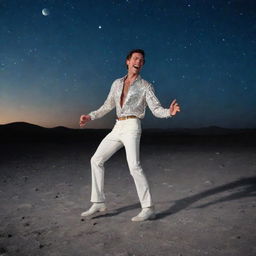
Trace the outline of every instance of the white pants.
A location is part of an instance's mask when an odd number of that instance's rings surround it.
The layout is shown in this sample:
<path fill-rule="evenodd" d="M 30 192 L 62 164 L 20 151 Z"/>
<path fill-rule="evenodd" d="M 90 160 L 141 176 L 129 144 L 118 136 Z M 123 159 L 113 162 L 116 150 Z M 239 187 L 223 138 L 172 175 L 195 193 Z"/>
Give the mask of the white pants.
<path fill-rule="evenodd" d="M 91 160 L 92 181 L 91 202 L 105 202 L 104 187 L 104 163 L 117 151 L 124 146 L 126 151 L 126 156 L 130 172 L 134 180 L 139 198 L 142 208 L 148 207 L 152 206 L 152 201 L 150 192 L 147 180 L 143 172 L 140 162 L 139 151 L 140 147 L 141 127 L 141 120 L 137 119 L 130 119 L 117 121 L 114 127 L 110 133 L 102 140 Z"/>

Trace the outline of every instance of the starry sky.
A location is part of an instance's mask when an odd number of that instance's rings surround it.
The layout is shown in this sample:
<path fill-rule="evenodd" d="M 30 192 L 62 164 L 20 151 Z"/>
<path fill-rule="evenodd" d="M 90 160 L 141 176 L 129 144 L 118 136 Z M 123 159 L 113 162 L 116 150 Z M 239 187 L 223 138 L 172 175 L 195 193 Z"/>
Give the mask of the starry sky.
<path fill-rule="evenodd" d="M 125 58 L 130 49 L 141 48 L 146 51 L 146 62 L 141 74 L 143 78 L 152 83 L 156 94 L 163 106 L 167 108 L 172 100 L 176 98 L 182 110 L 174 119 L 160 119 L 153 116 L 148 108 L 143 123 L 143 128 L 195 128 L 213 126 L 228 128 L 256 128 L 256 80 L 255 76 L 256 58 L 256 1 L 252 0 L 186 0 L 63 0 L 0 0 L 0 124 L 22 121 L 48 127 L 63 126 L 71 128 L 79 128 L 78 122 L 81 114 L 86 114 L 100 107 L 106 98 L 113 80 L 126 74 Z M 87 128 L 111 128 L 115 122 L 115 109 L 107 115 L 88 124 Z"/>

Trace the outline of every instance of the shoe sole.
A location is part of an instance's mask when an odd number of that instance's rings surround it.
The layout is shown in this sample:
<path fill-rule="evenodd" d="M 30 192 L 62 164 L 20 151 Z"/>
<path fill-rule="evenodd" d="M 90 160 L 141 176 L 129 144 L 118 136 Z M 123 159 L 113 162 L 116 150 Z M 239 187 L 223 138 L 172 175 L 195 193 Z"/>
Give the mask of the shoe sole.
<path fill-rule="evenodd" d="M 93 213 L 87 215 L 83 215 L 83 214 L 82 212 L 80 216 L 83 217 L 93 217 L 99 215 L 103 213 L 106 213 L 107 212 L 107 208 L 104 208 L 100 209 Z"/>
<path fill-rule="evenodd" d="M 139 219 L 137 220 L 132 218 L 131 220 L 134 222 L 140 222 L 150 220 L 152 220 L 156 218 L 156 214 L 152 214 L 152 215 L 145 219 Z"/>

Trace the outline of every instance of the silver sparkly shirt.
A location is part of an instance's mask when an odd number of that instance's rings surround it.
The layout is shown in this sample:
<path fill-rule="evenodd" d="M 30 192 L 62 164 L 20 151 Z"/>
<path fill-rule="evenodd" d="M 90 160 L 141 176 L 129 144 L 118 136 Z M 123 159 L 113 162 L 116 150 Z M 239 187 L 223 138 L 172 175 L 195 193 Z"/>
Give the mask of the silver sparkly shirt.
<path fill-rule="evenodd" d="M 129 89 L 122 108 L 120 104 L 121 96 L 123 89 L 124 85 L 124 81 L 127 76 L 120 78 L 115 80 L 112 85 L 110 91 L 106 100 L 102 106 L 98 109 L 94 111 L 89 113 L 91 120 L 97 119 L 102 117 L 116 107 L 116 111 L 117 117 L 121 117 L 133 115 L 139 117 L 137 118 L 144 119 L 146 106 L 148 106 L 154 115 L 159 118 L 167 118 L 171 117 L 169 109 L 163 108 L 154 93 L 154 88 L 150 83 L 138 76 L 136 80 L 132 83 Z"/>

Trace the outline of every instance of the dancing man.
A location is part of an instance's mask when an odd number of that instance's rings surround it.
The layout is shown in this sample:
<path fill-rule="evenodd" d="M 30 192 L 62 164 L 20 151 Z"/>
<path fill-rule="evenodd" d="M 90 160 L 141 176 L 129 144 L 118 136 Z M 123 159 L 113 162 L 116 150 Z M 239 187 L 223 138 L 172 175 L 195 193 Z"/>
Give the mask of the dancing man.
<path fill-rule="evenodd" d="M 155 95 L 152 84 L 141 78 L 140 73 L 145 62 L 145 52 L 140 49 L 136 49 L 129 52 L 126 58 L 126 63 L 128 72 L 125 76 L 114 81 L 107 98 L 103 105 L 98 109 L 86 115 L 81 115 L 80 120 L 80 127 L 85 126 L 88 122 L 102 117 L 116 107 L 116 111 L 117 117 L 115 125 L 112 130 L 101 142 L 91 160 L 91 174 L 92 178 L 91 197 L 92 206 L 86 211 L 80 214 L 83 216 L 90 216 L 98 212 L 104 212 L 107 208 L 105 203 L 104 184 L 104 163 L 117 151 L 124 146 L 126 152 L 126 156 L 130 172 L 134 180 L 136 188 L 142 209 L 138 215 L 132 218 L 132 221 L 143 221 L 155 218 L 155 213 L 148 182 L 141 166 L 139 153 L 141 132 L 141 119 L 144 119 L 146 106 L 148 106 L 154 115 L 159 118 L 169 118 L 180 112 L 180 108 L 176 100 L 173 100 L 169 108 L 163 108 Z"/>

